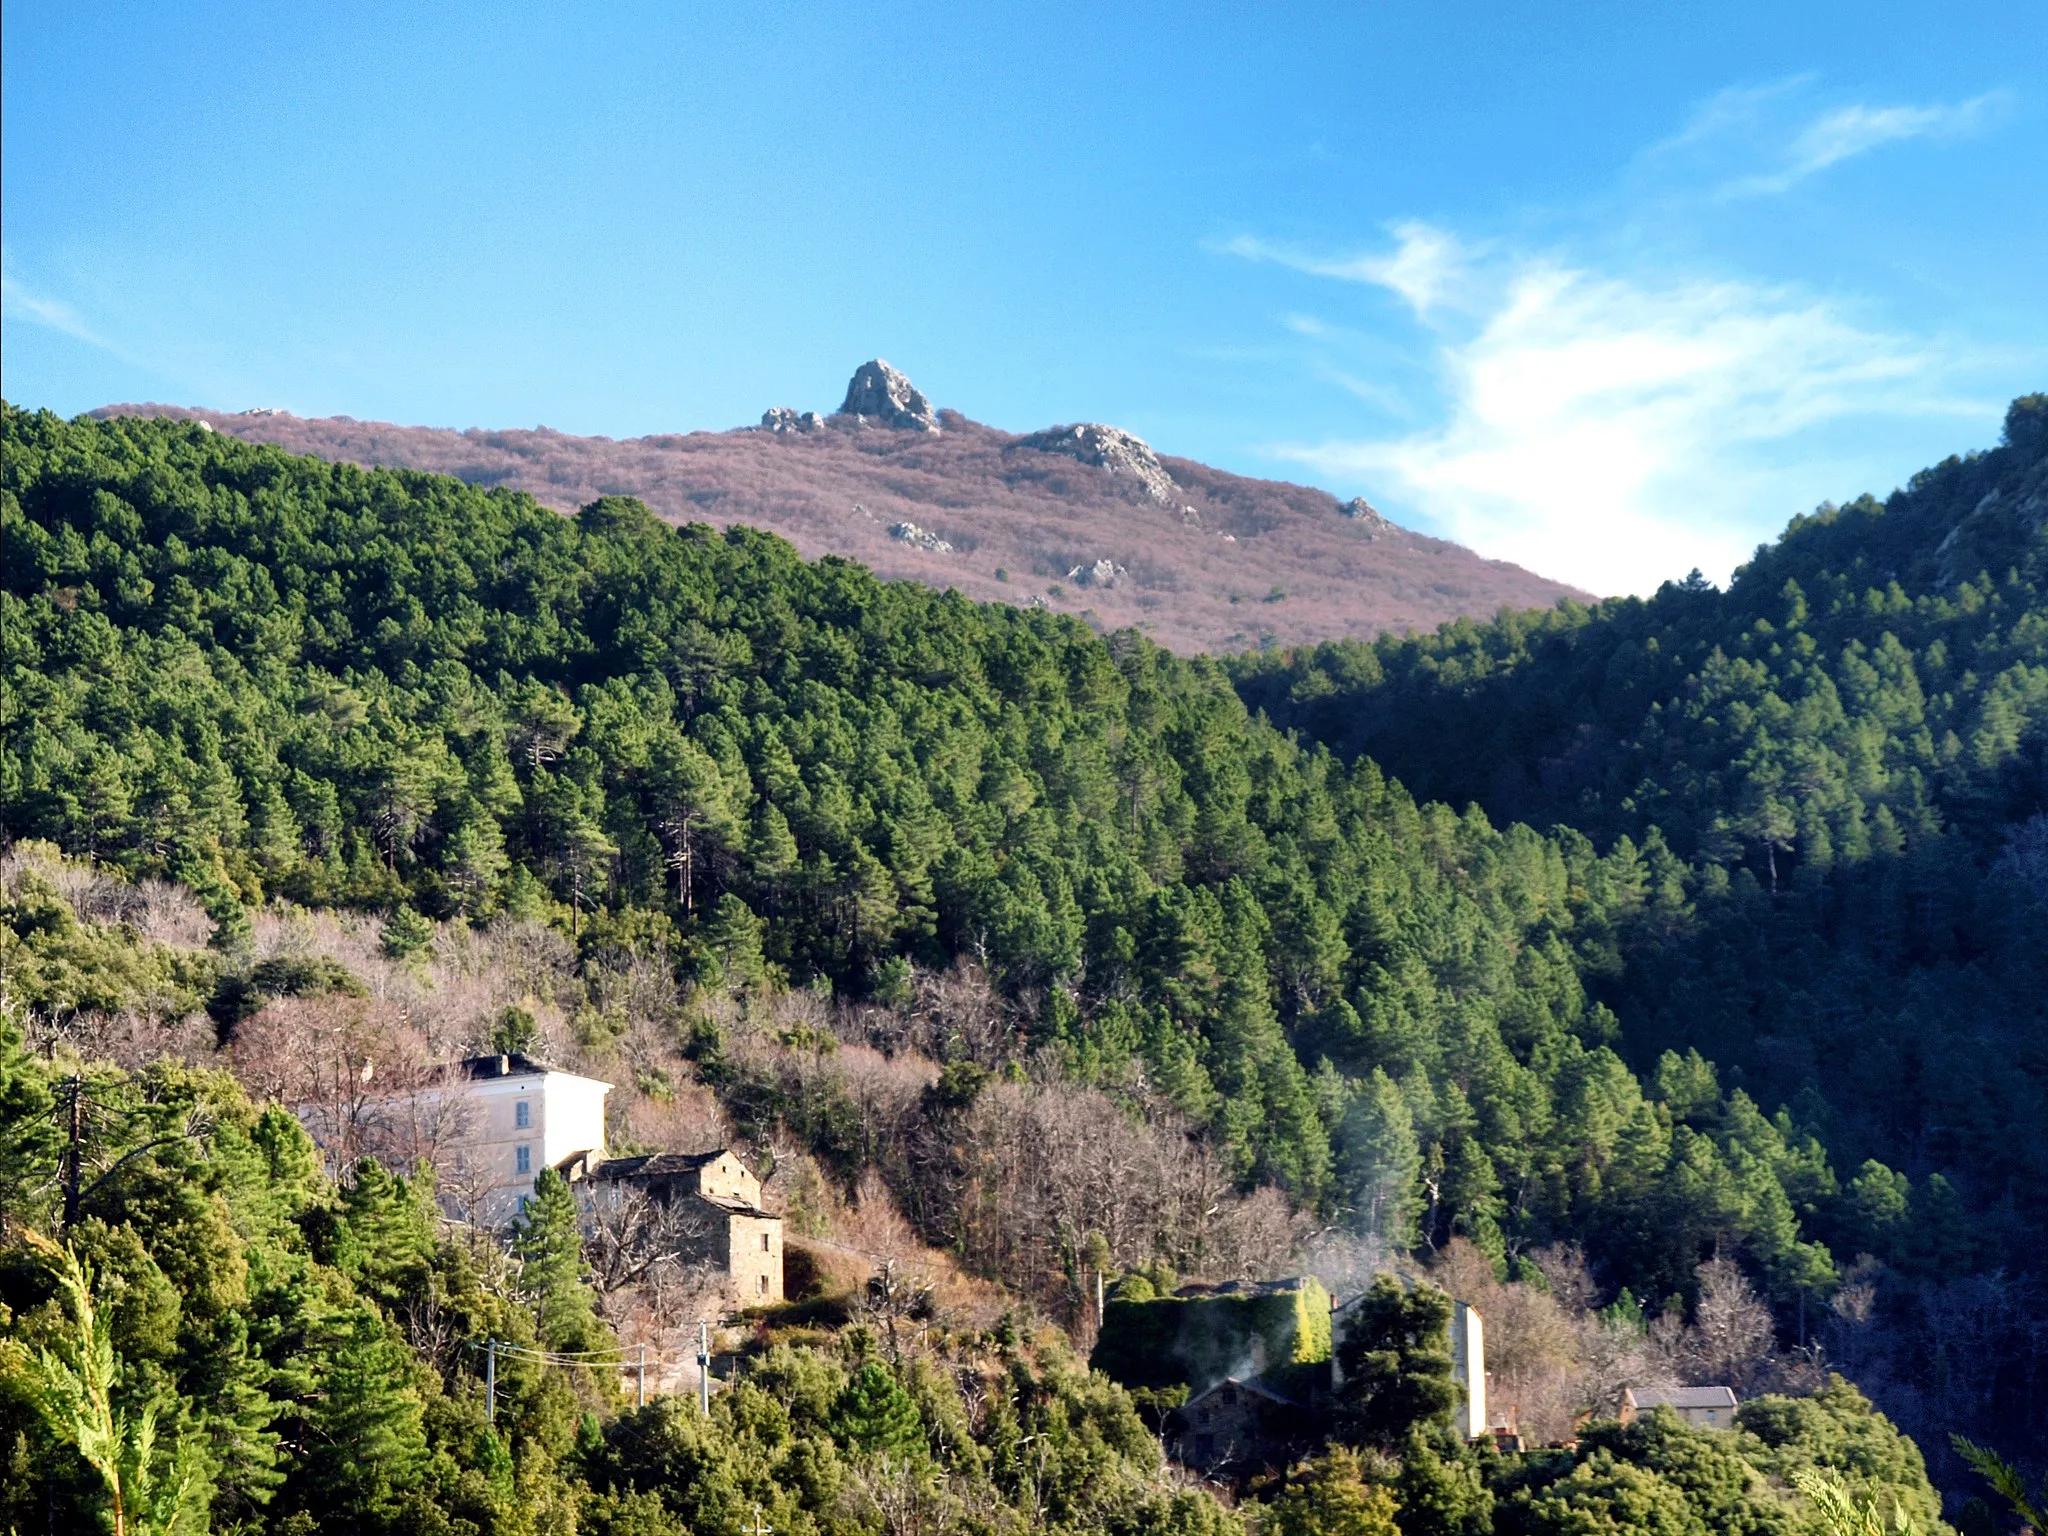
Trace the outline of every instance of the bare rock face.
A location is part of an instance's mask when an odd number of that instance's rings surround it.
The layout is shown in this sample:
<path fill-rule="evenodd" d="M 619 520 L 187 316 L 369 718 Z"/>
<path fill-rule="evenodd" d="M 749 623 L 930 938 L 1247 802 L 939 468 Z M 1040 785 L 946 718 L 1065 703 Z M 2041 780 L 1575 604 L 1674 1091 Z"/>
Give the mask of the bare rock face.
<path fill-rule="evenodd" d="M 777 434 L 783 434 L 818 431 L 823 429 L 825 421 L 815 412 L 808 411 L 800 414 L 791 408 L 778 406 L 763 412 L 759 429 Z"/>
<path fill-rule="evenodd" d="M 892 526 L 889 531 L 892 538 L 931 553 L 952 553 L 952 545 L 933 532 L 923 529 L 913 522 L 901 522 Z"/>
<path fill-rule="evenodd" d="M 1395 531 L 1395 526 L 1363 497 L 1356 497 L 1340 506 L 1339 511 L 1345 517 L 1361 524 L 1366 530 L 1369 541 L 1380 533 Z"/>
<path fill-rule="evenodd" d="M 936 411 L 927 397 L 914 387 L 907 377 L 884 361 L 877 359 L 861 365 L 851 379 L 840 414 L 875 420 L 891 428 L 937 433 L 941 430 Z"/>
<path fill-rule="evenodd" d="M 1067 579 L 1083 587 L 1112 589 L 1128 578 L 1128 570 L 1104 556 L 1091 565 L 1076 565 L 1067 572 Z"/>
<path fill-rule="evenodd" d="M 1094 422 L 1057 427 L 1021 438 L 1011 447 L 1065 455 L 1085 464 L 1101 467 L 1110 474 L 1124 474 L 1134 478 L 1152 499 L 1166 505 L 1174 502 L 1177 486 L 1153 450 L 1144 441 L 1119 428 Z"/>

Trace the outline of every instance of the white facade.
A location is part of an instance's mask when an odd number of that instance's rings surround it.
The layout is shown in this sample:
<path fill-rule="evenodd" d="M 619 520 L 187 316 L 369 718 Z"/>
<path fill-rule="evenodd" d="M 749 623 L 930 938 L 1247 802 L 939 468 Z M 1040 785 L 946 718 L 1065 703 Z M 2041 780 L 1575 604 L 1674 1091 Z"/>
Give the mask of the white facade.
<path fill-rule="evenodd" d="M 457 1154 L 467 1191 L 446 1190 L 448 1194 L 466 1194 L 477 1203 L 474 1219 L 489 1226 L 509 1223 L 518 1213 L 541 1171 L 585 1158 L 594 1163 L 604 1154 L 605 1101 L 612 1085 L 574 1074 L 541 1067 L 499 1076 L 471 1076 L 454 1090 L 463 1096 L 465 1115 Z"/>
<path fill-rule="evenodd" d="M 1485 1360 L 1483 1320 L 1477 1310 L 1458 1300 L 1451 1323 L 1451 1347 L 1454 1380 L 1464 1389 L 1465 1399 L 1457 1409 L 1455 1423 L 1461 1437 L 1470 1440 L 1486 1435 L 1491 1428 L 1487 1416 L 1487 1378 Z"/>
<path fill-rule="evenodd" d="M 605 1102 L 612 1085 L 508 1054 L 472 1058 L 451 1066 L 427 1083 L 360 1100 L 346 1111 L 347 1134 L 340 1133 L 334 1112 L 320 1106 L 301 1106 L 296 1112 L 314 1138 L 334 1155 L 375 1155 L 399 1171 L 425 1160 L 435 1166 L 441 1203 L 451 1216 L 489 1226 L 505 1226 L 519 1214 L 540 1173 L 549 1167 L 578 1172 L 601 1161 L 605 1146 Z"/>

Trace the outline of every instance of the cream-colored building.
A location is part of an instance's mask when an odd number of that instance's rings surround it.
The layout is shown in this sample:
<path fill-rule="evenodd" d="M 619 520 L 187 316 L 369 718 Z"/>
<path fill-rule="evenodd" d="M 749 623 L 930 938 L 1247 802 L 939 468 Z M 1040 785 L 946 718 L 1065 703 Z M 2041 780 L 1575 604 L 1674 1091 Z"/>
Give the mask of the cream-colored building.
<path fill-rule="evenodd" d="M 465 1195 L 477 1205 L 476 1219 L 487 1225 L 506 1225 L 518 1215 L 540 1172 L 551 1167 L 571 1174 L 602 1159 L 605 1146 L 605 1103 L 613 1085 L 539 1064 L 520 1054 L 472 1057 L 457 1064 L 459 1079 L 453 1090 L 463 1097 L 457 1161 L 464 1169 Z"/>
<path fill-rule="evenodd" d="M 1624 1425 L 1659 1407 L 1668 1407 L 1683 1421 L 1697 1428 L 1728 1429 L 1735 1427 L 1738 1400 L 1732 1388 L 1725 1385 L 1685 1387 L 1627 1387 L 1621 1393 L 1617 1416 Z"/>
<path fill-rule="evenodd" d="M 605 1103 L 611 1084 L 553 1068 L 514 1052 L 463 1059 L 402 1090 L 366 1094 L 339 1112 L 320 1106 L 301 1106 L 297 1112 L 314 1138 L 335 1155 L 337 1145 L 353 1155 L 375 1155 L 403 1170 L 419 1160 L 435 1164 L 442 1204 L 452 1217 L 502 1227 L 517 1218 L 542 1171 L 556 1167 L 572 1177 L 602 1159 L 605 1146 Z"/>

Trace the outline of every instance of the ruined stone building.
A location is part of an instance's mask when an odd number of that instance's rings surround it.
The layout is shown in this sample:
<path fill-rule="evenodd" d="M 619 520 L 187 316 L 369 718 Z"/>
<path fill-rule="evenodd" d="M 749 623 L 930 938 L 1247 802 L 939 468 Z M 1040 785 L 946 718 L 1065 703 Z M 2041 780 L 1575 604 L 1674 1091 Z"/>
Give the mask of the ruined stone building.
<path fill-rule="evenodd" d="M 1346 1332 L 1357 1296 L 1339 1305 L 1313 1276 L 1265 1282 L 1183 1286 L 1172 1295 L 1153 1295 L 1148 1285 L 1108 1303 L 1091 1364 L 1129 1388 L 1158 1390 L 1184 1385 L 1190 1395 L 1167 1416 L 1164 1436 L 1169 1455 L 1205 1476 L 1283 1467 L 1314 1449 L 1328 1434 L 1342 1379 L 1333 1345 Z M 1466 1440 L 1489 1435 L 1484 1326 L 1477 1309 L 1455 1300 L 1449 1329 L 1453 1377 L 1461 1392 L 1453 1427 Z"/>
<path fill-rule="evenodd" d="M 761 1208 L 761 1182 L 730 1149 L 691 1154 L 669 1153 L 606 1160 L 590 1169 L 585 1198 L 617 1198 L 632 1190 L 698 1218 L 685 1224 L 696 1257 L 725 1274 L 728 1299 L 740 1306 L 764 1305 L 784 1300 L 783 1219 Z"/>

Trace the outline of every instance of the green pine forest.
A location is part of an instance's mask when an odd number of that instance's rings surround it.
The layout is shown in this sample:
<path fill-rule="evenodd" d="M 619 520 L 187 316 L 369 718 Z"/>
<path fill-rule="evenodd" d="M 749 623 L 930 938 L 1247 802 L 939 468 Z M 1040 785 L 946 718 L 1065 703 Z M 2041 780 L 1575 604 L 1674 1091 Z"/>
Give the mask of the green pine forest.
<path fill-rule="evenodd" d="M 876 578 L 748 529 L 673 528 L 624 496 L 561 517 L 519 494 L 296 457 L 167 420 L 72 421 L 5 406 L 0 468 L 0 844 L 0 1515 L 14 1530 L 596 1532 L 823 1531 L 1825 1532 L 1816 1470 L 1936 1531 L 1942 1506 L 1972 1536 L 2004 1527 L 1948 1440 L 1960 1432 L 2035 1465 L 2048 1440 L 2048 396 L 2015 402 L 2000 446 L 1938 465 L 1898 492 L 1799 517 L 1730 582 L 1291 653 L 1180 658 L 1131 633 Z M 471 1048 L 549 1040 L 637 1106 L 617 1142 L 654 1150 L 658 1113 L 701 1102 L 782 1185 L 797 1232 L 886 1211 L 985 1302 L 955 1317 L 938 1295 L 761 1318 L 711 1416 L 562 1360 L 620 1337 L 565 1188 L 545 1188 L 508 1246 L 437 1219 L 432 1168 L 323 1161 L 262 1075 L 294 1028 L 386 1028 L 388 975 L 425 992 L 482 944 L 557 955 L 541 995 L 479 1023 Z M 1088 1371 L 1090 1273 L 1141 1297 L 1176 1278 L 1264 1278 L 1336 1252 L 1555 1311 L 1585 1337 L 1676 1341 L 1749 1374 L 1742 1431 L 1717 1437 L 1656 1417 L 1519 1459 L 1459 1446 L 1428 1392 L 1278 1477 L 1217 1491 L 1163 1471 L 1157 1399 Z M 1104 1198 L 1006 1151 L 1071 1136 L 1140 1170 Z M 279 960 L 272 934 L 375 932 L 371 959 Z M 550 1356 L 508 1362 L 487 1422 L 476 1345 L 492 1337 Z M 1743 1304 L 1763 1320 L 1749 1355 L 1708 1347 Z M 136 918 L 185 904 L 194 933 Z"/>

